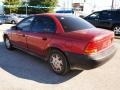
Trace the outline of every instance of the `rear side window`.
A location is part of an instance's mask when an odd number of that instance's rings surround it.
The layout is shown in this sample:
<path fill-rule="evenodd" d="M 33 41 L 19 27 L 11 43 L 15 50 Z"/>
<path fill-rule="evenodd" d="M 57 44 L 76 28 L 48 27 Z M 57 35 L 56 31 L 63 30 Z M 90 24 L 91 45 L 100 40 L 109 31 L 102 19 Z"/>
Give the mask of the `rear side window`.
<path fill-rule="evenodd" d="M 55 32 L 56 28 L 56 25 L 53 19 L 47 16 L 40 16 L 36 17 L 36 18 L 33 24 L 32 25 L 32 32 Z"/>
<path fill-rule="evenodd" d="M 64 29 L 65 32 L 69 32 L 74 31 L 86 29 L 95 28 L 93 25 L 81 18 L 74 16 L 56 16 L 62 25 Z"/>

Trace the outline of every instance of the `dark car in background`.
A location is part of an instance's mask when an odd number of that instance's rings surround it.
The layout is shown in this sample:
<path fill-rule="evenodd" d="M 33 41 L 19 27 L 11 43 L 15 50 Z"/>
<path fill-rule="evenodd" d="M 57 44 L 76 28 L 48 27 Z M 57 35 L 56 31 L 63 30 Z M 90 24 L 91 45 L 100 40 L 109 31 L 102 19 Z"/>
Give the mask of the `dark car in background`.
<path fill-rule="evenodd" d="M 91 23 L 95 26 L 101 28 L 109 29 L 114 31 L 115 35 L 120 35 L 120 9 L 115 9 L 113 10 L 106 10 L 94 12 L 86 17 L 84 19 Z"/>
<path fill-rule="evenodd" d="M 5 15 L 0 15 L 0 25 L 5 23 L 5 22 L 7 18 Z"/>

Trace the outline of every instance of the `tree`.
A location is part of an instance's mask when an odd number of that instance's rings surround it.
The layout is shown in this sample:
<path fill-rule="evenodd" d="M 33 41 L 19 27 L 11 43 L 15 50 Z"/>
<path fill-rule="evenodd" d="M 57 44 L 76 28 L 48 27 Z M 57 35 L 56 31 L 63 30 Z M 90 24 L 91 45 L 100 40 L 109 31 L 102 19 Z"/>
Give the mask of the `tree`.
<path fill-rule="evenodd" d="M 12 13 L 25 14 L 26 12 L 26 4 L 28 4 L 27 7 L 27 13 L 30 14 L 44 13 L 53 12 L 54 8 L 56 5 L 58 0 L 27 0 L 30 2 L 25 2 L 25 0 L 24 1 L 22 0 L 5 0 L 4 5 L 15 5 L 11 7 L 5 7 L 5 11 L 8 15 L 8 13 Z M 19 5 L 21 7 L 16 7 Z M 45 8 L 40 8 L 42 7 L 47 7 Z M 51 8 L 46 8 L 48 7 L 53 7 Z"/>
<path fill-rule="evenodd" d="M 18 9 L 18 7 L 21 3 L 20 0 L 5 0 L 4 5 L 7 5 L 4 7 L 5 13 L 9 14 L 7 13 L 17 13 Z"/>
<path fill-rule="evenodd" d="M 25 8 L 26 2 L 22 1 L 24 2 L 21 2 L 21 7 L 18 8 L 18 12 L 16 13 L 21 14 L 25 14 L 26 12 L 26 6 Z"/>
<path fill-rule="evenodd" d="M 55 7 L 57 3 L 57 0 L 30 0 L 29 5 L 30 6 L 37 6 L 35 7 L 31 7 L 28 9 L 28 13 L 32 14 L 43 13 L 53 12 L 54 8 L 39 8 L 42 7 Z"/>

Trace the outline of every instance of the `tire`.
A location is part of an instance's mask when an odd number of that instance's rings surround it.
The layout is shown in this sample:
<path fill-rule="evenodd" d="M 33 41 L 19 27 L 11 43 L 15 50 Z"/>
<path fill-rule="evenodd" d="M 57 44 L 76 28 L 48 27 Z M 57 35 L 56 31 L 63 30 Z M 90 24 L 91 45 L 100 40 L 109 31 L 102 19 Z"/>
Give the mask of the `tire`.
<path fill-rule="evenodd" d="M 8 37 L 5 37 L 4 40 L 5 45 L 8 50 L 13 50 L 14 48 L 10 41 Z"/>
<path fill-rule="evenodd" d="M 11 24 L 15 24 L 17 23 L 13 20 L 12 22 L 11 20 Z"/>
<path fill-rule="evenodd" d="M 56 74 L 63 75 L 69 72 L 67 71 L 70 71 L 70 69 L 69 65 L 67 61 L 67 59 L 63 53 L 60 51 L 55 49 L 51 51 L 50 50 L 49 59 L 49 63 L 52 69 Z"/>
<path fill-rule="evenodd" d="M 114 34 L 116 35 L 120 35 L 120 25 L 117 25 L 113 27 Z"/>

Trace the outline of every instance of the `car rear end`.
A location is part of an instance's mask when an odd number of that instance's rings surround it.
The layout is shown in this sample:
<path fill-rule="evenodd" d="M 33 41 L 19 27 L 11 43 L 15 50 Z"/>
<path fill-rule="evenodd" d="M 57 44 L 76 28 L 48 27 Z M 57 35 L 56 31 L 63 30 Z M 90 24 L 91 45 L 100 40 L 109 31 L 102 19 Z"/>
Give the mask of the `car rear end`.
<path fill-rule="evenodd" d="M 72 38 L 71 39 L 71 49 L 67 51 L 65 51 L 65 53 L 68 59 L 68 61 L 70 65 L 71 69 L 77 69 L 86 70 L 94 68 L 99 66 L 103 64 L 112 58 L 116 51 L 116 49 L 113 42 L 114 36 L 114 32 L 108 30 L 97 28 L 92 25 L 86 21 L 80 18 L 71 16 L 57 16 L 58 19 L 62 25 L 64 30 L 64 34 L 63 32 L 64 37 Z M 70 44 L 66 42 L 67 46 L 68 45 Z"/>
<path fill-rule="evenodd" d="M 95 63 L 92 68 L 99 66 L 103 64 L 107 61 L 111 59 L 115 53 L 116 52 L 116 48 L 113 42 L 114 37 L 114 33 L 110 31 L 105 31 L 105 29 L 103 33 L 99 35 L 94 38 L 92 38 L 94 39 L 90 41 L 87 45 L 84 51 L 87 56 L 88 54 L 88 56 L 91 60 L 92 61 Z"/>
<path fill-rule="evenodd" d="M 116 51 L 116 48 L 113 42 L 114 37 L 114 33 L 110 31 L 98 29 L 96 28 L 97 29 L 93 29 L 84 31 L 85 34 L 86 32 L 85 38 L 87 34 L 88 36 L 87 43 L 83 44 L 84 46 L 84 47 L 80 53 L 78 51 L 80 50 L 72 52 L 67 52 L 67 53 L 72 70 L 73 69 L 78 69 L 87 70 L 95 68 L 102 65 L 111 59 L 114 55 Z M 81 46 L 80 44 L 82 43 L 78 43 L 76 42 L 77 44 L 73 46 L 74 48 L 77 47 Z M 83 34 L 83 31 L 79 31 L 79 33 L 82 32 Z M 89 36 L 90 33 L 91 36 Z M 94 30 L 94 34 L 93 32 Z"/>

